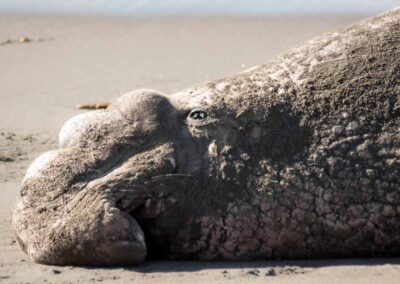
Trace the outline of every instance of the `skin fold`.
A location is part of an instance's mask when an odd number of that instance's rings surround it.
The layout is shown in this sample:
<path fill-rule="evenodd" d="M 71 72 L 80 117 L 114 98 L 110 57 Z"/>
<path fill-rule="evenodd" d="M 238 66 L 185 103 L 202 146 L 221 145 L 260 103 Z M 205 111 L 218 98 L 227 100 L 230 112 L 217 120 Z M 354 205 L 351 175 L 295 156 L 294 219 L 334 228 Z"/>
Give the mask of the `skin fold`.
<path fill-rule="evenodd" d="M 145 258 L 172 259 L 230 260 L 321 258 L 339 257 L 400 256 L 400 9 L 395 10 L 313 40 L 278 57 L 272 61 L 236 75 L 205 83 L 172 95 L 166 95 L 150 90 L 138 90 L 121 96 L 106 109 L 86 113 L 70 119 L 60 132 L 60 148 L 42 155 L 29 168 L 21 187 L 19 200 L 13 218 L 15 235 L 21 247 L 35 262 L 62 265 L 127 265 L 142 262 Z"/>

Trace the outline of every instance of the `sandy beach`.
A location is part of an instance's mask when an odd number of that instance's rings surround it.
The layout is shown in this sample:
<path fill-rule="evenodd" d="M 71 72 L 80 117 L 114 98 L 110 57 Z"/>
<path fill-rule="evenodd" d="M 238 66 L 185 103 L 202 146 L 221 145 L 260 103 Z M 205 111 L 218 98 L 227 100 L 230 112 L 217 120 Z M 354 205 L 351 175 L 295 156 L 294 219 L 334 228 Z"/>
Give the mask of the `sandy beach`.
<path fill-rule="evenodd" d="M 256 283 L 398 283 L 400 276 L 400 259 L 367 259 L 243 262 L 192 262 L 148 261 L 135 267 L 95 268 L 46 266 L 33 263 L 19 248 L 14 238 L 11 226 L 12 211 L 19 191 L 19 185 L 29 164 L 41 153 L 56 148 L 58 131 L 67 119 L 82 112 L 74 108 L 77 104 L 111 101 L 127 91 L 140 88 L 149 88 L 170 94 L 195 84 L 244 70 L 267 61 L 286 50 L 314 37 L 347 25 L 362 18 L 362 16 L 279 17 L 257 18 L 238 17 L 234 18 L 144 18 L 140 19 L 120 18 L 25 16 L 0 15 L 0 226 L 0 283 L 76 283 L 99 282 L 126 283 L 133 280 L 142 283 Z"/>

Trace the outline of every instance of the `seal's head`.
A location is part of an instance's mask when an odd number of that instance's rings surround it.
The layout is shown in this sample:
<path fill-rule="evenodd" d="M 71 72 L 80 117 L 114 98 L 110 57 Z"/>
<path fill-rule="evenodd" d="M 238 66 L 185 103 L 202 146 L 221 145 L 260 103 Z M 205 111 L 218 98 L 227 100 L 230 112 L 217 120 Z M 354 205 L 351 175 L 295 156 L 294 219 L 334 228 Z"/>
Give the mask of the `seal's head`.
<path fill-rule="evenodd" d="M 69 264 L 103 264 L 112 265 L 141 262 L 148 253 L 173 257 L 190 255 L 192 251 L 184 246 L 194 234 L 201 238 L 201 233 L 193 233 L 193 225 L 199 226 L 199 219 L 226 206 L 230 200 L 243 196 L 243 187 L 246 186 L 251 153 L 255 151 L 269 139 L 279 140 L 276 129 L 282 133 L 282 125 L 287 119 L 282 117 L 282 113 L 269 115 L 270 130 L 267 134 L 258 123 L 267 116 L 265 110 L 248 112 L 249 106 L 242 106 L 243 112 L 237 109 L 240 104 L 235 100 L 221 102 L 221 97 L 211 93 L 210 88 L 203 86 L 170 96 L 149 90 L 139 90 L 123 95 L 114 102 L 109 109 L 81 114 L 67 121 L 59 135 L 60 149 L 43 154 L 30 167 L 23 182 L 19 204 L 14 219 L 14 224 L 20 245 L 36 261 L 44 263 Z M 289 147 L 281 153 L 289 153 Z"/>
<path fill-rule="evenodd" d="M 207 90 L 200 88 L 169 97 L 151 90 L 139 90 L 124 95 L 115 101 L 109 109 L 79 115 L 66 122 L 59 135 L 60 149 L 43 154 L 30 167 L 23 182 L 20 199 L 14 219 L 16 234 L 21 246 L 36 262 L 62 264 L 123 264 L 140 262 L 144 259 L 147 249 L 143 229 L 147 231 L 146 237 L 152 244 L 153 252 L 162 253 L 166 248 L 165 243 L 196 215 L 212 207 L 218 208 L 224 192 L 219 191 L 219 196 L 212 197 L 218 187 L 226 188 L 227 183 L 231 184 L 228 197 L 233 198 L 235 184 L 241 179 L 233 178 L 229 171 L 239 172 L 245 169 L 243 164 L 228 163 L 232 158 L 241 154 L 237 147 L 239 131 L 238 115 L 229 110 L 227 105 L 215 104 Z M 241 147 L 251 147 L 260 137 L 260 129 L 254 124 L 251 130 L 241 134 L 252 136 L 253 142 Z M 223 187 L 217 180 L 226 181 Z"/>
<path fill-rule="evenodd" d="M 147 90 L 138 91 L 121 96 L 109 109 L 80 115 L 67 122 L 60 134 L 60 149 L 45 154 L 36 160 L 28 171 L 21 188 L 21 195 L 14 217 L 14 228 L 21 247 L 37 262 L 53 264 L 115 265 L 136 263 L 151 255 L 179 258 L 227 259 L 335 257 L 372 255 L 376 252 L 387 253 L 398 247 L 398 206 L 398 197 L 398 130 L 399 106 L 398 61 L 399 9 L 336 33 L 332 33 L 291 51 L 272 62 L 234 76 L 210 82 L 170 96 Z"/>

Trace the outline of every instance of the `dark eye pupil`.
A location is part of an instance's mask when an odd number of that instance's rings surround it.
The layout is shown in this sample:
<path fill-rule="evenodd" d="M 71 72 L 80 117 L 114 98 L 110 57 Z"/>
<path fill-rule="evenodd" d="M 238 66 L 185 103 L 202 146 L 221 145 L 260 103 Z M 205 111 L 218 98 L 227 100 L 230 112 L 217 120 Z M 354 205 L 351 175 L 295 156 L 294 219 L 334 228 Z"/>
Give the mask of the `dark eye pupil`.
<path fill-rule="evenodd" d="M 207 113 L 203 111 L 194 111 L 190 113 L 190 118 L 196 120 L 201 120 L 207 118 Z"/>

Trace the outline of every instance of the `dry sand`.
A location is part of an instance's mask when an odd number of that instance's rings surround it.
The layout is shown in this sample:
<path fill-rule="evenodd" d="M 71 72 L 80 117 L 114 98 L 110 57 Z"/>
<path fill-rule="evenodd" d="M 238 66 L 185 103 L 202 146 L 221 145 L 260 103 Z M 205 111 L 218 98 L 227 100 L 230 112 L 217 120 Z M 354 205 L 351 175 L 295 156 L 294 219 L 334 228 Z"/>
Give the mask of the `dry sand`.
<path fill-rule="evenodd" d="M 0 50 L 0 265 L 0 283 L 81 283 L 98 281 L 124 283 L 132 280 L 147 283 L 202 283 L 206 282 L 259 283 L 400 283 L 400 259 L 358 259 L 342 260 L 247 262 L 159 262 L 149 261 L 139 266 L 104 269 L 46 266 L 33 263 L 19 249 L 14 239 L 11 227 L 11 214 L 18 192 L 18 187 L 29 163 L 40 153 L 56 147 L 58 130 L 69 117 L 79 113 L 74 107 L 79 103 L 101 102 L 111 100 L 129 90 L 140 88 L 152 88 L 169 94 L 196 83 L 243 70 L 267 60 L 289 48 L 322 33 L 349 24 L 360 17 L 336 17 L 247 19 L 239 18 L 214 19 L 210 18 L 150 19 L 133 20 L 129 19 L 96 18 L 4 16 L 0 17 Z M 28 37 L 31 41 L 27 43 L 18 43 L 20 37 Z"/>

